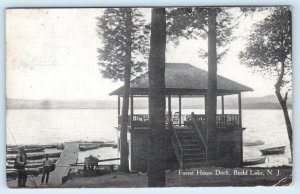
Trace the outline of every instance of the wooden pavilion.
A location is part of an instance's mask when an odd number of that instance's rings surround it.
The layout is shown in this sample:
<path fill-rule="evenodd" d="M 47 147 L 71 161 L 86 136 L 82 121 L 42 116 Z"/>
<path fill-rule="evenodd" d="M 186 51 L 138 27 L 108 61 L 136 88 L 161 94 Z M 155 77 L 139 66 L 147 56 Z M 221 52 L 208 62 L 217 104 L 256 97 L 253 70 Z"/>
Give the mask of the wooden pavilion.
<path fill-rule="evenodd" d="M 176 167 L 184 168 L 204 166 L 212 164 L 207 158 L 208 146 L 207 148 L 208 133 L 206 125 L 206 114 L 196 114 L 192 113 L 188 115 L 182 114 L 182 98 L 191 97 L 203 98 L 206 112 L 207 78 L 207 71 L 195 67 L 189 64 L 181 63 L 166 63 L 165 74 L 166 96 L 168 98 L 167 103 L 168 110 L 166 116 L 166 124 L 170 123 L 172 125 L 166 125 L 166 130 L 169 130 L 169 136 L 168 157 L 168 164 L 169 168 Z M 221 97 L 221 114 L 216 114 L 216 121 L 217 131 L 216 144 L 218 160 L 218 165 L 225 166 L 241 166 L 243 161 L 243 143 L 242 130 L 243 132 L 242 122 L 241 93 L 253 90 L 248 87 L 223 77 L 217 75 L 217 95 Z M 134 98 L 139 97 L 148 97 L 148 72 L 131 80 L 130 97 L 130 111 L 128 127 L 130 134 L 130 158 L 132 171 L 147 171 L 147 149 L 149 122 L 149 118 L 148 114 L 134 114 Z M 225 114 L 224 107 L 224 97 L 228 95 L 238 95 L 238 114 Z M 118 119 L 120 127 L 121 118 L 120 103 L 123 92 L 123 86 L 109 94 L 118 96 Z M 171 99 L 175 97 L 179 99 L 179 111 L 172 115 Z"/>

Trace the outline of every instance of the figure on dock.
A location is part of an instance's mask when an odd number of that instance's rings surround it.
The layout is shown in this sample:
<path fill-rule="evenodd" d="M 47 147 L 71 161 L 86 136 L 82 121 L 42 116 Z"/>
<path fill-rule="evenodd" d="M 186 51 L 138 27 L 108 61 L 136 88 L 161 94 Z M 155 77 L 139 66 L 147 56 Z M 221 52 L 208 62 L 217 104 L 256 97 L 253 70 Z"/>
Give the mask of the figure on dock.
<path fill-rule="evenodd" d="M 49 157 L 48 153 L 47 155 L 46 153 L 45 160 L 43 162 L 43 173 L 41 183 L 42 185 L 44 182 L 45 176 L 46 174 L 46 182 L 44 183 L 48 184 L 49 175 L 51 167 L 52 165 L 53 167 L 53 161 L 47 157 Z"/>
<path fill-rule="evenodd" d="M 25 151 L 24 147 L 20 147 L 18 151 L 18 153 L 15 160 L 15 164 L 14 166 L 16 170 L 17 168 L 18 185 L 18 187 L 24 187 L 26 186 L 27 178 L 27 174 L 25 170 L 26 161 L 27 159 L 27 155 Z"/>

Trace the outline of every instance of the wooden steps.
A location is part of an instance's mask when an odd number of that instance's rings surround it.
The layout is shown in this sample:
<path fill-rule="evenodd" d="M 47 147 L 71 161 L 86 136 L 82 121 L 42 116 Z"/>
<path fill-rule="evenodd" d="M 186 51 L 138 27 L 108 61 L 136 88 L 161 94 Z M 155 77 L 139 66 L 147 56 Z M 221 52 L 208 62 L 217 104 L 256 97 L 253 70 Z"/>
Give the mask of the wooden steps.
<path fill-rule="evenodd" d="M 174 149 L 177 154 L 177 158 L 179 162 L 181 168 L 190 168 L 203 166 L 206 162 L 206 152 L 202 142 L 195 130 L 192 128 L 177 128 L 179 129 L 174 128 L 173 130 L 174 136 L 176 136 L 177 141 L 176 142 L 174 137 L 172 144 L 173 144 Z"/>

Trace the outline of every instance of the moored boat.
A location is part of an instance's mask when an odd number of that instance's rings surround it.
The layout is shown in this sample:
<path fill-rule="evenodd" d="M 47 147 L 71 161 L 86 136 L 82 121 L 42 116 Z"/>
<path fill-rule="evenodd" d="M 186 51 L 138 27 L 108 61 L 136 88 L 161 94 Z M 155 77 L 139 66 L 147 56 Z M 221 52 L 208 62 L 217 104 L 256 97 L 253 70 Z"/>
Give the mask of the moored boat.
<path fill-rule="evenodd" d="M 27 153 L 27 159 L 32 160 L 39 159 L 43 159 L 46 155 L 47 153 L 48 155 L 48 157 L 51 158 L 56 157 L 60 157 L 61 152 L 46 153 L 44 152 L 40 152 L 36 153 Z M 15 160 L 16 156 L 16 154 L 7 154 L 6 159 L 9 160 Z"/>
<path fill-rule="evenodd" d="M 261 140 L 257 140 L 255 141 L 249 141 L 243 142 L 243 145 L 246 146 L 254 146 L 263 145 L 265 142 Z"/>
<path fill-rule="evenodd" d="M 260 157 L 262 158 L 248 159 L 243 162 L 243 166 L 247 166 L 261 164 L 265 163 L 266 157 Z"/>
<path fill-rule="evenodd" d="M 96 149 L 100 147 L 100 144 L 80 144 L 79 146 L 79 150 L 82 151 L 84 151 Z"/>
<path fill-rule="evenodd" d="M 83 144 L 79 144 L 79 149 L 80 151 L 84 151 L 91 150 L 103 147 L 113 147 L 117 144 L 113 143 L 81 143 Z"/>
<path fill-rule="evenodd" d="M 263 155 L 271 155 L 284 154 L 285 151 L 285 147 L 287 146 L 278 146 L 280 147 L 276 147 L 263 149 L 260 150 Z"/>
<path fill-rule="evenodd" d="M 28 148 L 25 148 L 25 152 L 28 153 L 38 152 L 42 152 L 46 149 L 43 147 L 32 147 Z M 6 154 L 14 154 L 18 153 L 18 148 L 7 148 L 6 152 L 8 153 Z"/>
<path fill-rule="evenodd" d="M 44 159 L 38 159 L 34 160 L 29 160 L 25 161 L 28 163 L 26 164 L 42 163 L 43 163 Z M 15 161 L 13 160 L 7 160 L 7 164 L 12 165 L 13 165 Z M 60 158 L 50 158 L 55 164 L 56 162 L 56 161 Z"/>

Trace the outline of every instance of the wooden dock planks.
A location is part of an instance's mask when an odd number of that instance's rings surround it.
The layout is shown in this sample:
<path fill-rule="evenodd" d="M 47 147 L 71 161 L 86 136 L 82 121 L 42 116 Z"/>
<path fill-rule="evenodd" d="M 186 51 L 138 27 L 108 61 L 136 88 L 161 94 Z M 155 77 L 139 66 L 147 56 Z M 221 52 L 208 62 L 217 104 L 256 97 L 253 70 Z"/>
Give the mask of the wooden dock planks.
<path fill-rule="evenodd" d="M 50 174 L 49 179 L 49 185 L 58 185 L 62 184 L 63 177 L 66 177 L 68 174 L 70 169 L 70 165 L 68 164 L 72 164 L 77 162 L 79 149 L 79 143 L 75 142 L 67 142 L 66 144 L 65 142 L 65 147 L 60 157 L 57 161 L 55 170 Z"/>

